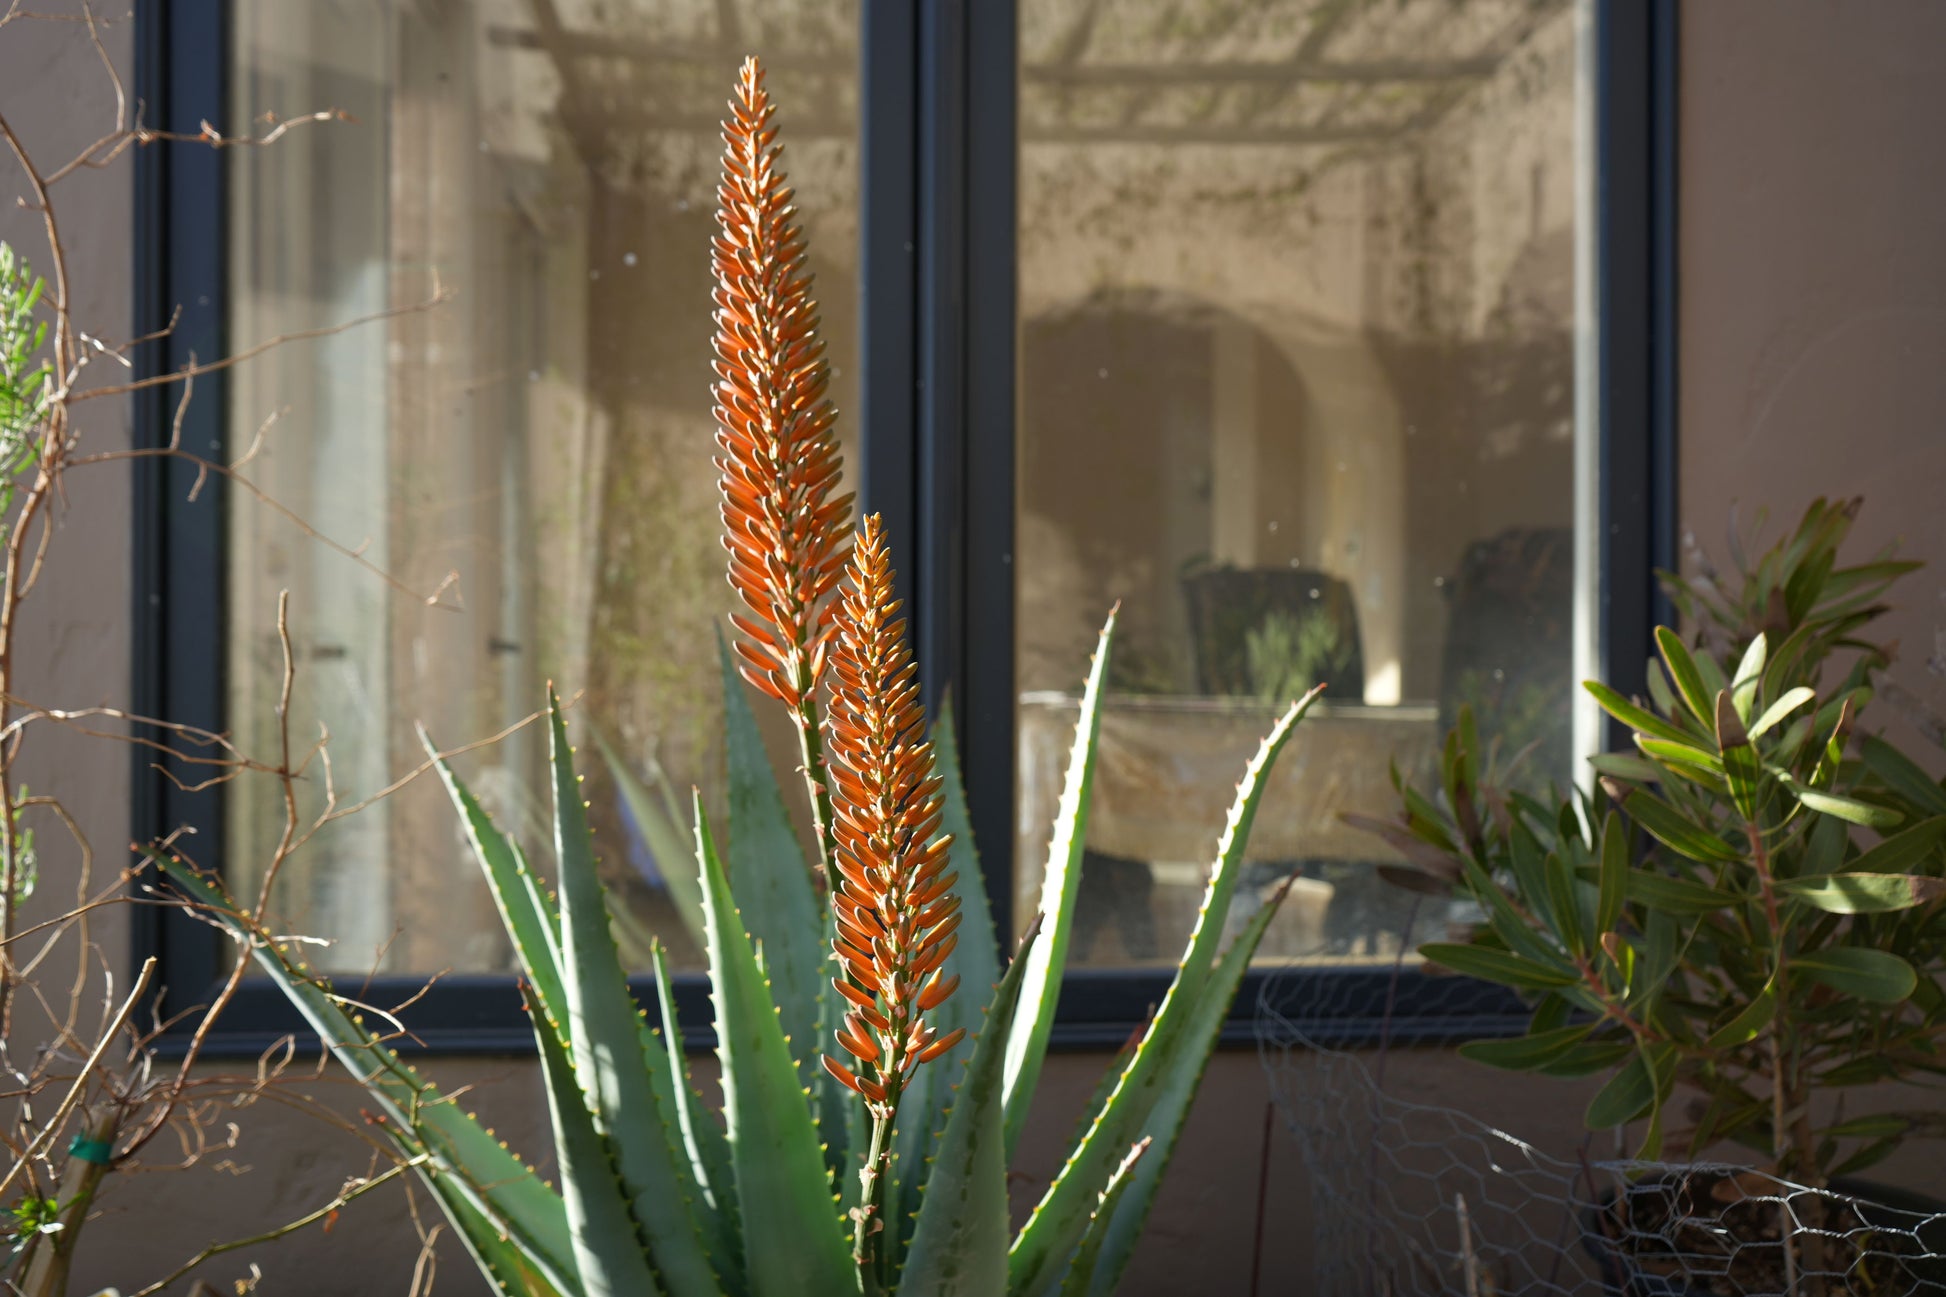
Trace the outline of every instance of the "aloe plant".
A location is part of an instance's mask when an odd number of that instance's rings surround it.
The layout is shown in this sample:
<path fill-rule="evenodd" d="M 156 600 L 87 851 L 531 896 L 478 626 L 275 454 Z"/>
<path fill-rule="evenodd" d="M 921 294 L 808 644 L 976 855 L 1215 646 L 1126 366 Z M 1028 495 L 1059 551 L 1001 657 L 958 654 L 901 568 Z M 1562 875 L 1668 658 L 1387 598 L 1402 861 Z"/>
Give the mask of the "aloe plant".
<path fill-rule="evenodd" d="M 698 1097 L 676 1038 L 667 976 L 655 951 L 662 1031 L 633 1003 L 596 865 L 561 706 L 548 695 L 556 886 L 552 894 L 427 740 L 515 950 L 550 1107 L 557 1192 L 402 1060 L 253 916 L 181 860 L 162 863 L 192 904 L 235 937 L 374 1097 L 390 1138 L 411 1157 L 481 1269 L 506 1294 L 568 1297 L 823 1297 L 900 1292 L 957 1297 L 1109 1293 L 1127 1264 L 1214 1044 L 1281 891 L 1222 943 L 1268 771 L 1318 692 L 1292 703 L 1244 770 L 1192 933 L 1161 1007 L 1100 1094 L 1072 1154 L 1020 1231 L 1011 1230 L 1006 1177 L 1047 1049 L 1077 899 L 1100 710 L 1116 619 L 1110 612 L 1087 679 L 1037 917 L 1009 961 L 995 937 L 959 778 L 949 711 L 927 731 L 881 528 L 869 517 L 853 537 L 849 496 L 841 496 L 815 313 L 759 68 L 744 66 L 727 134 L 718 268 L 718 412 L 729 578 L 745 607 L 722 659 L 730 813 L 726 845 L 693 798 L 694 881 L 676 889 L 698 912 L 683 919 L 706 950 L 724 1102 L 720 1115 Z M 817 859 L 806 861 L 740 681 L 784 705 L 798 728 Z M 673 869 L 676 817 L 606 751 L 632 815 Z"/>

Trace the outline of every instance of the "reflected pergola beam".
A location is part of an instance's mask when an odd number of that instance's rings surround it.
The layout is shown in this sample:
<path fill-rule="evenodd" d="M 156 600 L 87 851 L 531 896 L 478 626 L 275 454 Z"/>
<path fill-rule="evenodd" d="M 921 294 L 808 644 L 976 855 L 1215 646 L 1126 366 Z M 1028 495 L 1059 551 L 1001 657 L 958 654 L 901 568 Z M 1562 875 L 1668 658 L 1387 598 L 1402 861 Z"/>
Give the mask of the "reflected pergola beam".
<path fill-rule="evenodd" d="M 1384 142 L 1416 127 L 1414 120 L 1339 126 L 1272 126 L 1209 124 L 1161 125 L 1106 123 L 1085 125 L 1061 123 L 1022 124 L 1020 137 L 1026 142 L 1135 144 L 1334 145 Z M 721 121 L 697 114 L 665 114 L 582 105 L 577 119 L 581 128 L 714 135 L 721 130 Z M 856 139 L 858 130 L 854 122 L 815 118 L 793 119 L 789 128 L 791 139 Z"/>
<path fill-rule="evenodd" d="M 1026 81 L 1075 87 L 1144 88 L 1184 85 L 1217 85 L 1240 84 L 1284 86 L 1308 83 L 1338 84 L 1431 83 L 1481 79 L 1491 75 L 1497 63 L 1492 57 L 1455 60 L 1314 61 L 1303 63 L 1276 61 L 1236 61 L 1168 64 L 1096 63 L 1043 63 L 1023 65 L 1022 74 Z"/>
<path fill-rule="evenodd" d="M 1090 0 L 1054 45 L 1051 58 L 1022 64 L 1022 82 L 1051 91 L 1060 117 L 1021 122 L 1023 141 L 1074 144 L 1325 146 L 1380 144 L 1425 131 L 1434 125 L 1478 83 L 1492 76 L 1507 57 L 1561 1 L 1538 3 L 1502 28 L 1478 53 L 1463 57 L 1332 59 L 1325 50 L 1355 7 L 1347 2 L 1326 5 L 1295 50 L 1283 58 L 1137 62 L 1085 60 L 1102 11 L 1102 0 Z M 597 103 L 576 70 L 583 61 L 614 60 L 646 65 L 732 68 L 741 59 L 744 24 L 735 0 L 717 0 L 717 36 L 709 40 L 661 40 L 567 30 L 550 0 L 529 0 L 531 27 L 490 26 L 485 35 L 493 47 L 544 52 L 560 76 L 566 93 L 563 109 L 577 138 L 615 129 L 715 135 L 721 123 L 699 115 L 647 112 L 634 105 Z M 1265 122 L 1299 86 L 1417 86 L 1414 110 L 1385 120 L 1345 123 L 1339 119 L 1347 105 L 1335 103 L 1313 121 Z M 1160 123 L 1142 120 L 1145 93 L 1174 88 L 1221 88 L 1244 87 L 1244 120 L 1219 121 L 1191 112 L 1192 120 Z M 771 71 L 831 78 L 858 75 L 854 51 L 785 51 L 765 56 Z M 1074 121 L 1072 91 L 1131 92 L 1118 120 Z M 855 138 L 855 122 L 794 117 L 791 134 L 799 138 Z"/>
<path fill-rule="evenodd" d="M 1146 88 L 1171 85 L 1429 82 L 1480 79 L 1493 73 L 1497 59 L 1483 57 L 1454 60 L 1384 60 L 1230 61 L 1191 63 L 1085 63 L 1064 61 L 1023 64 L 1024 81 L 1061 86 Z M 487 39 L 495 47 L 544 51 L 561 63 L 575 59 L 611 59 L 650 64 L 710 65 L 736 62 L 742 56 L 736 41 L 691 42 L 631 39 L 573 32 L 524 29 L 496 26 L 488 28 Z M 764 56 L 770 70 L 849 76 L 856 74 L 856 58 L 847 52 L 799 53 L 784 51 Z"/>

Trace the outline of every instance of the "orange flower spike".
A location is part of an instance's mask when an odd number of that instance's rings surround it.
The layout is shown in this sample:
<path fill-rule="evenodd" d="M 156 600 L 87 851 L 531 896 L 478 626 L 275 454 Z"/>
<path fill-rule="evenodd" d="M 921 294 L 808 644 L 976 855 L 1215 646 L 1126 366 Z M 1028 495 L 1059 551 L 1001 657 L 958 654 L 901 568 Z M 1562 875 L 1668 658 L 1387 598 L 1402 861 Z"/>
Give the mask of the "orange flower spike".
<path fill-rule="evenodd" d="M 816 700 L 836 606 L 829 597 L 843 575 L 853 496 L 834 494 L 841 474 L 833 405 L 824 396 L 830 379 L 806 257 L 807 247 L 781 163 L 782 150 L 762 67 L 752 58 L 742 65 L 723 131 L 724 149 L 712 262 L 715 279 L 714 406 L 728 579 L 749 614 L 732 614 L 738 670 L 746 680 L 790 709 L 798 730 L 828 885 L 831 832 Z"/>
<path fill-rule="evenodd" d="M 835 949 L 851 980 L 839 990 L 862 1011 L 851 1016 L 837 1040 L 860 1063 L 857 1075 L 883 1091 L 873 1115 L 888 1118 L 913 1067 L 950 1049 L 958 1034 L 942 1043 L 923 1020 L 957 989 L 958 978 L 937 975 L 960 919 L 945 864 L 949 839 L 936 836 L 941 816 L 940 788 L 924 726 L 914 664 L 907 644 L 880 520 L 874 515 L 863 521 L 839 598 L 830 642 L 831 700 L 826 716 L 834 797 Z M 872 1051 L 858 1049 L 867 1026 L 873 1028 Z"/>

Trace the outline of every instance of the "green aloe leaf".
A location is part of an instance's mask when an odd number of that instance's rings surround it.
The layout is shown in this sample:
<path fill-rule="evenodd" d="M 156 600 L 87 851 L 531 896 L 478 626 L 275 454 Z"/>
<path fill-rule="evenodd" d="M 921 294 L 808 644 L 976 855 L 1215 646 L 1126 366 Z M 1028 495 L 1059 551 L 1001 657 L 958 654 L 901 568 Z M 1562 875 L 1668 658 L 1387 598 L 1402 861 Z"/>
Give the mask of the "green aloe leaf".
<path fill-rule="evenodd" d="M 652 1251 L 655 1269 L 672 1297 L 712 1294 L 721 1290 L 691 1204 L 702 1195 L 675 1129 L 677 1115 L 658 1102 L 642 1040 L 642 1023 L 611 928 L 606 898 L 595 865 L 591 834 L 558 697 L 549 689 L 550 764 L 554 805 L 562 961 L 566 1006 L 564 1043 L 594 1127 L 612 1149 L 635 1221 Z"/>
<path fill-rule="evenodd" d="M 1288 880 L 1251 916 L 1203 987 L 1187 1032 L 1169 1055 L 1164 1079 L 1134 1145 L 1153 1144 L 1131 1170 L 1126 1159 L 1115 1175 L 1130 1174 L 1132 1180 L 1119 1204 L 1104 1203 L 1094 1215 L 1107 1217 L 1088 1291 L 1096 1297 L 1105 1297 L 1115 1289 L 1135 1249 L 1221 1031 L 1262 936 L 1277 913 L 1290 884 Z M 1091 1223 L 1078 1246 L 1085 1253 L 1098 1226 Z M 1113 1176 L 1103 1193 L 1113 1192 Z"/>
<path fill-rule="evenodd" d="M 1030 952 L 1025 985 L 1009 1034 L 1006 1073 L 1006 1145 L 1010 1158 L 1018 1143 L 1037 1083 L 1053 1023 L 1079 888 L 1100 719 L 1100 703 L 1119 605 L 1104 622 L 1084 691 L 1064 789 L 1059 802 L 1043 880 L 1040 910 L 1046 924 L 1043 937 Z"/>
<path fill-rule="evenodd" d="M 643 1294 L 661 1294 L 630 1208 L 630 1192 L 619 1170 L 613 1145 L 599 1130 L 563 1043 L 568 1027 L 549 1017 L 539 1002 L 530 1000 L 527 1007 L 534 1026 L 547 1093 L 563 1200 L 572 1236 L 581 1297 L 639 1297 Z"/>
<path fill-rule="evenodd" d="M 384 1130 L 411 1155 L 425 1154 L 431 1163 L 419 1173 L 445 1204 L 457 1195 L 515 1244 L 545 1281 L 560 1293 L 577 1293 L 573 1244 L 562 1199 L 500 1142 L 377 1039 L 318 982 L 262 937 L 259 930 L 224 892 L 179 858 L 157 855 L 156 862 L 201 914 L 246 944 L 259 967 L 286 996 L 344 1068 L 361 1083 L 386 1119 Z M 473 1221 L 454 1215 L 454 1227 L 465 1234 Z"/>
<path fill-rule="evenodd" d="M 425 729 L 419 728 L 420 741 L 434 762 L 442 782 L 459 813 L 469 843 L 489 885 L 489 889 L 524 972 L 545 1008 L 557 1017 L 566 1011 L 556 918 L 542 896 L 540 887 L 514 840 L 501 832 L 436 748 Z"/>
<path fill-rule="evenodd" d="M 727 858 L 730 884 L 750 937 L 762 947 L 781 1021 L 802 1085 L 810 1086 L 821 1069 L 817 1062 L 820 993 L 832 970 L 828 954 L 832 923 L 816 893 L 803 850 L 789 819 L 775 773 L 739 675 L 719 631 L 718 643 L 724 705 L 729 827 Z"/>
<path fill-rule="evenodd" d="M 503 1297 L 577 1297 L 578 1289 L 564 1290 L 549 1282 L 519 1243 L 498 1227 L 450 1177 L 440 1176 L 429 1179 L 429 1187 L 448 1217 L 477 1268 Z"/>
<path fill-rule="evenodd" d="M 1246 768 L 1218 845 L 1217 859 L 1194 928 L 1171 985 L 1145 1035 L 1088 1132 L 1038 1204 L 1011 1249 L 1008 1285 L 1013 1292 L 1037 1293 L 1058 1279 L 1063 1262 L 1077 1243 L 1114 1163 L 1141 1132 L 1171 1086 L 1175 1067 L 1191 1044 L 1204 984 L 1209 981 L 1268 771 L 1320 691 L 1314 690 L 1290 708 L 1267 735 Z"/>
<path fill-rule="evenodd" d="M 952 836 L 949 870 L 957 873 L 961 916 L 960 941 L 944 965 L 946 975 L 961 977 L 961 989 L 929 1016 L 929 1021 L 942 1035 L 963 1027 L 968 1036 L 946 1054 L 915 1072 L 902 1097 L 895 1139 L 898 1215 L 903 1236 L 910 1237 L 921 1190 L 934 1162 L 929 1152 L 945 1123 L 953 1083 L 975 1048 L 973 1037 L 982 1027 L 992 989 L 1000 979 L 999 955 L 979 855 L 973 835 L 959 763 L 951 701 L 942 704 L 932 730 L 936 775 L 942 782 L 942 831 Z M 858 1104 L 849 1091 L 842 1091 L 855 1108 Z"/>
<path fill-rule="evenodd" d="M 925 1185 L 920 1209 L 899 1285 L 902 1291 L 935 1297 L 999 1297 L 1005 1290 L 1009 1224 L 1004 1141 L 1004 1083 L 1007 1033 L 1017 1021 L 1014 1016 L 1041 924 L 1036 918 L 993 996 L 969 1061 L 959 1072 L 953 1100 Z"/>
<path fill-rule="evenodd" d="M 1113 1174 L 1100 1196 L 1098 1204 L 1080 1244 L 1077 1248 L 1061 1286 L 1061 1297 L 1085 1297 L 1093 1291 L 1108 1292 L 1110 1288 L 1097 1288 L 1096 1277 L 1107 1273 L 1100 1264 L 1110 1225 L 1134 1177 L 1134 1171 L 1154 1142 L 1149 1136 L 1134 1144 Z"/>
<path fill-rule="evenodd" d="M 850 1297 L 859 1289 L 833 1196 L 833 1189 L 807 1100 L 753 946 L 738 913 L 698 794 L 694 809 L 727 1131 L 743 1230 L 746 1273 L 752 1297 Z"/>
<path fill-rule="evenodd" d="M 595 741 L 628 814 L 653 857 L 678 918 L 699 950 L 704 944 L 700 891 L 688 872 L 691 853 L 686 834 L 672 802 L 666 782 L 657 777 L 654 790 L 636 776 L 605 736 L 596 730 Z"/>
<path fill-rule="evenodd" d="M 1898 1003 L 1910 997 L 1917 985 L 1916 973 L 1904 959 L 1889 952 L 1857 947 L 1837 947 L 1827 950 L 1795 955 L 1791 961 L 1791 969 L 1833 989 L 1872 1003 Z"/>
<path fill-rule="evenodd" d="M 700 1187 L 702 1198 L 693 1204 L 716 1272 L 727 1288 L 738 1292 L 742 1287 L 741 1238 L 727 1135 L 694 1086 L 688 1068 L 669 974 L 660 942 L 650 945 L 662 1025 L 660 1034 L 643 1029 L 643 1046 L 662 1111 L 676 1113 L 684 1149 L 690 1160 L 692 1177 Z"/>

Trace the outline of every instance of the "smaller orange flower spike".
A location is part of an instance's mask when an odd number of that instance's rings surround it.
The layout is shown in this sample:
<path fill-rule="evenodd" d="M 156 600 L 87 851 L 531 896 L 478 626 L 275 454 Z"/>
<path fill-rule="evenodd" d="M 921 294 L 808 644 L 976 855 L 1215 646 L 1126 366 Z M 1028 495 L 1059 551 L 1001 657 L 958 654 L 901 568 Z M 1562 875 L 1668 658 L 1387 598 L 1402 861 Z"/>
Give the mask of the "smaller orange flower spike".
<path fill-rule="evenodd" d="M 876 514 L 864 520 L 836 609 L 829 664 L 832 682 L 827 716 L 834 818 L 834 950 L 845 973 L 833 985 L 853 1005 L 835 1038 L 857 1063 L 856 1070 L 826 1055 L 827 1071 L 881 1109 L 896 1108 L 898 1093 L 915 1068 L 949 1051 L 965 1035 L 962 1028 L 940 1036 L 923 1018 L 951 997 L 960 979 L 940 972 L 957 941 L 959 898 L 951 890 L 958 875 L 946 871 L 951 837 L 938 835 L 942 797 L 918 695 L 916 668 L 907 645 L 880 521 Z"/>

